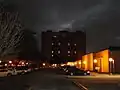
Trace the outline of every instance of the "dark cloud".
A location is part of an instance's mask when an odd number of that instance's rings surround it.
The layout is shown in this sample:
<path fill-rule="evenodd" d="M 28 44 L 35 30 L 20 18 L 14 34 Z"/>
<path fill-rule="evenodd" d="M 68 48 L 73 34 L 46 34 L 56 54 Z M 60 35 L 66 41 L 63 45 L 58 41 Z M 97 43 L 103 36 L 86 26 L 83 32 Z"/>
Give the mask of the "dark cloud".
<path fill-rule="evenodd" d="M 120 12 L 119 7 L 120 9 L 119 3 L 120 5 L 120 0 L 3 0 L 7 2 L 16 4 L 19 10 L 24 22 L 26 26 L 35 30 L 40 33 L 43 28 L 55 29 L 67 27 L 73 27 L 73 29 L 77 28 L 86 30 L 87 36 L 87 50 L 90 51 L 98 50 L 98 49 L 106 47 L 110 45 L 120 45 L 119 41 L 120 40 L 115 38 L 120 37 L 120 33 L 119 29 L 120 29 L 119 25 L 120 21 Z"/>

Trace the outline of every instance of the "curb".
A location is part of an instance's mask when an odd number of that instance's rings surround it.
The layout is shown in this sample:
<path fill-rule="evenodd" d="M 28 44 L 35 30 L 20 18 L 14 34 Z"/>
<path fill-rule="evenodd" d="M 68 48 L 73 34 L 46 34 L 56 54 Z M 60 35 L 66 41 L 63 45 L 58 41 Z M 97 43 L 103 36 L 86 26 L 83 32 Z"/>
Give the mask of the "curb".
<path fill-rule="evenodd" d="M 76 81 L 72 81 L 73 83 L 74 84 L 78 87 L 83 90 L 88 90 L 88 88 L 87 88 L 81 84 Z"/>

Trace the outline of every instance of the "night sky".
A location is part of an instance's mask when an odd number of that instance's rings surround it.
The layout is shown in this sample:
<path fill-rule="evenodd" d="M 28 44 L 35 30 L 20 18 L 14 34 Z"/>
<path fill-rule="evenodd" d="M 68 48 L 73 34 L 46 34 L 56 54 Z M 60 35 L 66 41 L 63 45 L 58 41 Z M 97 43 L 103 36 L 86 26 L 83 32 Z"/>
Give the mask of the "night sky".
<path fill-rule="evenodd" d="M 40 35 L 41 30 L 48 29 L 52 29 L 56 31 L 59 29 L 64 28 L 72 27 L 74 31 L 75 28 L 85 31 L 86 31 L 87 35 L 87 51 L 89 52 L 98 50 L 101 48 L 105 48 L 109 46 L 109 45 L 120 46 L 120 0 L 4 0 L 7 3 L 12 3 L 16 5 L 17 6 L 23 21 L 26 27 L 36 31 L 37 33 L 38 31 L 38 36 Z M 39 39 L 40 42 L 40 37 L 37 38 Z"/>

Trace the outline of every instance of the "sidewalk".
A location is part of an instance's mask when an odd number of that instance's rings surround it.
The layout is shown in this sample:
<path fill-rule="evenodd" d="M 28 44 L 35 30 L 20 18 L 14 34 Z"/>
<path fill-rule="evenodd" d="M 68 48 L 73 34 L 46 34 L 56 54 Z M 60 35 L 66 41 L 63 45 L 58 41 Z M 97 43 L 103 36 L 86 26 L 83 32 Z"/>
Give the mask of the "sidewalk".
<path fill-rule="evenodd" d="M 110 74 L 102 74 L 94 72 L 91 72 L 90 75 L 93 76 L 110 76 Z"/>
<path fill-rule="evenodd" d="M 104 76 L 105 78 L 105 76 L 110 77 L 120 77 L 120 74 L 102 74 L 94 72 L 91 72 L 91 76 L 102 76 L 100 77 Z"/>

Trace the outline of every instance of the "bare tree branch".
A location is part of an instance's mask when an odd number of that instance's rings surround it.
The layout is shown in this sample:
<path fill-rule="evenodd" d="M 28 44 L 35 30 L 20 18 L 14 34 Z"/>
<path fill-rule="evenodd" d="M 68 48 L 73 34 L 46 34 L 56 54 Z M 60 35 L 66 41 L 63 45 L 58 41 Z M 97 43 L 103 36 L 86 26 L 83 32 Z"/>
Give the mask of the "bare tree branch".
<path fill-rule="evenodd" d="M 4 7 L 0 6 L 0 58 L 1 58 L 9 54 L 9 53 L 13 53 L 16 52 L 15 49 L 20 43 L 20 42 L 23 37 L 23 27 L 20 22 L 19 15 L 19 14 L 15 12 L 11 12 L 5 11 Z"/>

